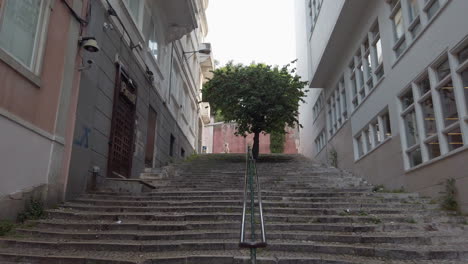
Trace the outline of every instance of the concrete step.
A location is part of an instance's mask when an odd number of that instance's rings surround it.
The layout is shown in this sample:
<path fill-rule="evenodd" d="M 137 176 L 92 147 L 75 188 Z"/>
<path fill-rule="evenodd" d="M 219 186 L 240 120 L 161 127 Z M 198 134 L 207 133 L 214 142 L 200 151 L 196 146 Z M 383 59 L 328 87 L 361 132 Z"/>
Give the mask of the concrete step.
<path fill-rule="evenodd" d="M 188 252 L 178 252 L 176 256 L 172 252 L 166 253 L 159 253 L 153 256 L 150 254 L 144 256 L 118 252 L 111 252 L 104 254 L 100 254 L 100 252 L 64 251 L 58 253 L 46 250 L 26 252 L 20 250 L 16 251 L 11 250 L 4 253 L 0 253 L 0 259 L 1 263 L 10 263 L 49 264 L 155 264 L 163 263 L 166 264 L 231 264 L 249 264 L 251 263 L 247 252 L 237 251 L 210 251 Z M 278 252 L 274 254 L 270 252 L 263 251 L 258 253 L 257 264 L 355 264 L 388 264 L 390 262 L 377 258 L 364 257 L 349 255 L 338 255 L 311 253 Z M 407 261 L 400 261 L 392 260 L 391 264 L 430 264 L 427 260 L 419 261 L 415 260 Z M 436 264 L 464 264 L 467 262 L 438 260 Z"/>
<path fill-rule="evenodd" d="M 263 205 L 270 208 L 275 207 L 317 208 L 332 208 L 336 207 L 343 208 L 349 208 L 357 210 L 361 208 L 394 208 L 417 209 L 421 209 L 425 208 L 430 209 L 434 209 L 438 208 L 438 205 L 433 205 L 417 203 L 399 203 L 395 202 L 377 203 L 378 201 L 361 203 L 353 202 L 343 202 L 339 203 L 329 202 L 321 202 L 281 201 L 272 201 L 264 200 Z M 140 206 L 144 207 L 173 206 L 242 206 L 242 200 L 222 200 L 218 201 L 214 200 L 192 200 L 170 201 L 143 201 L 121 200 L 109 200 L 87 199 L 81 198 L 73 201 L 71 203 L 80 204 L 106 206 Z"/>
<path fill-rule="evenodd" d="M 195 205 L 183 206 L 176 205 L 166 206 L 137 206 L 105 205 L 89 205 L 78 203 L 67 203 L 61 206 L 65 209 L 71 209 L 80 211 L 101 212 L 140 212 L 149 213 L 154 212 L 158 213 L 165 212 L 179 212 L 183 211 L 188 213 L 195 212 L 201 212 L 205 213 L 210 212 L 215 212 L 219 213 L 224 212 L 237 212 L 240 214 L 242 210 L 241 204 L 235 205 L 222 205 L 218 206 L 204 205 L 200 206 Z M 361 216 L 372 215 L 399 214 L 407 212 L 425 214 L 429 212 L 437 213 L 439 211 L 429 211 L 425 208 L 424 210 L 414 208 L 377 208 L 345 207 L 311 208 L 295 208 L 293 203 L 289 206 L 279 207 L 272 207 L 265 204 L 264 209 L 265 214 L 280 214 L 313 215 L 339 215 L 343 216 L 350 215 L 363 215 Z"/>
<path fill-rule="evenodd" d="M 54 219 L 52 220 L 42 220 L 34 221 L 30 224 L 38 228 L 58 228 L 64 230 L 89 230 L 108 231 L 123 230 L 128 231 L 135 230 L 158 231 L 170 231 L 191 230 L 206 229 L 211 228 L 214 230 L 223 230 L 234 229 L 239 231 L 239 220 L 227 221 L 180 221 L 176 222 L 172 221 L 142 221 L 128 220 L 122 221 L 100 220 L 81 220 L 83 221 L 71 220 Z M 267 222 L 267 230 L 284 231 L 292 230 L 299 231 L 345 232 L 357 233 L 374 232 L 382 232 L 403 231 L 405 232 L 418 229 L 417 225 L 409 223 L 392 223 L 376 225 L 377 224 L 341 223 L 298 223 L 276 222 Z"/>
<path fill-rule="evenodd" d="M 390 244 L 382 244 L 369 246 L 361 244 L 325 243 L 308 242 L 304 241 L 299 242 L 270 240 L 269 245 L 266 251 L 307 252 L 311 252 L 328 254 L 351 255 L 367 257 L 378 257 L 385 258 L 389 260 L 433 260 L 442 259 L 447 260 L 468 261 L 468 248 L 455 248 L 452 246 L 417 246 Z M 81 241 L 47 241 L 23 239 L 12 240 L 10 239 L 0 239 L 0 245 L 3 246 L 18 248 L 31 248 L 53 250 L 78 250 L 101 251 L 142 252 L 192 251 L 215 250 L 234 250 L 238 249 L 238 241 L 225 239 L 221 240 L 198 240 L 194 241 L 188 240 L 179 241 L 175 240 L 167 241 L 117 241 L 107 240 Z"/>
<path fill-rule="evenodd" d="M 131 241 L 145 241 L 150 240 L 154 241 L 177 240 L 187 240 L 228 239 L 235 239 L 239 238 L 239 232 L 235 229 L 218 230 L 214 229 L 204 229 L 173 231 L 148 231 L 144 230 L 138 231 L 125 231 L 121 230 L 111 231 L 105 230 L 101 231 L 89 230 L 65 230 L 59 229 L 44 228 L 40 229 L 18 229 L 15 234 L 29 238 L 38 237 L 43 239 L 47 238 L 70 241 L 75 240 L 110 240 Z M 432 232 L 428 233 L 423 231 L 415 232 L 407 232 L 403 234 L 399 232 L 383 232 L 368 234 L 360 234 L 339 232 L 311 231 L 293 231 L 289 230 L 279 231 L 268 231 L 268 239 L 273 240 L 302 241 L 329 242 L 334 242 L 354 244 L 377 244 L 381 243 L 392 244 L 401 244 L 416 243 L 420 245 L 428 245 L 437 237 L 438 241 L 449 238 L 445 233 Z"/>

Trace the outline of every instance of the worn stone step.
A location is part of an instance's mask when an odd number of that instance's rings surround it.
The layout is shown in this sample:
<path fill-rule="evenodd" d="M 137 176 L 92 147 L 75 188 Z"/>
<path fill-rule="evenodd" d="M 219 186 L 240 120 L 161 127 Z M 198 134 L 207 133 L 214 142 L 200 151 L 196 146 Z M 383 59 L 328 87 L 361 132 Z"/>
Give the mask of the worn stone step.
<path fill-rule="evenodd" d="M 369 257 L 380 257 L 388 259 L 401 260 L 422 260 L 429 259 L 434 260 L 438 259 L 451 260 L 468 260 L 468 248 L 463 248 L 424 246 L 396 245 L 384 244 L 369 246 L 357 244 L 327 243 L 278 241 L 270 241 L 266 251 L 309 252 L 323 253 L 328 254 L 353 255 Z M 54 250 L 79 250 L 102 251 L 143 252 L 187 251 L 208 250 L 236 250 L 238 247 L 238 241 L 224 240 L 219 241 L 215 240 L 203 241 L 205 240 L 190 241 L 186 240 L 180 241 L 166 241 L 157 243 L 150 241 L 129 242 L 113 241 L 89 241 L 81 242 L 75 241 L 71 242 L 67 241 L 45 241 L 21 239 L 23 240 L 0 239 L 0 245 L 19 248 L 36 248 Z"/>
<path fill-rule="evenodd" d="M 334 207 L 347 208 L 398 208 L 418 209 L 427 208 L 434 209 L 438 207 L 437 205 L 433 205 L 417 203 L 401 203 L 393 202 L 381 203 L 374 200 L 374 203 L 366 202 L 359 203 L 355 202 L 340 202 L 342 203 L 324 202 L 280 201 L 272 201 L 264 200 L 263 202 L 264 206 L 273 207 L 285 207 L 308 208 L 330 208 Z M 104 200 L 80 198 L 71 202 L 74 203 L 78 203 L 90 205 L 113 206 L 142 206 L 147 207 L 156 206 L 222 206 L 243 205 L 241 200 L 224 200 L 218 201 L 200 199 L 202 200 L 163 201 L 144 201 L 122 200 Z"/>
<path fill-rule="evenodd" d="M 37 228 L 59 228 L 63 230 L 109 230 L 107 231 L 124 230 L 128 231 L 135 230 L 160 231 L 169 231 L 190 230 L 205 229 L 210 228 L 220 230 L 234 229 L 239 231 L 239 221 L 218 221 L 214 222 L 206 221 L 185 221 L 175 222 L 171 221 L 167 222 L 160 221 L 156 222 L 146 221 L 123 221 L 119 223 L 112 221 L 99 220 L 95 221 L 75 221 L 55 219 L 53 220 L 43 220 L 33 221 L 31 224 Z M 267 222 L 267 230 L 286 231 L 290 230 L 303 231 L 343 232 L 359 233 L 383 231 L 407 231 L 416 229 L 415 224 L 403 223 L 397 223 L 377 225 L 373 224 L 323 223 L 295 223 Z"/>
<path fill-rule="evenodd" d="M 89 205 L 76 203 L 65 203 L 62 207 L 81 211 L 100 212 L 144 212 L 148 213 L 155 212 L 181 212 L 181 211 L 189 213 L 194 212 L 215 212 L 219 213 L 224 212 L 236 212 L 241 213 L 242 209 L 241 204 L 228 206 L 224 205 L 220 206 L 198 206 L 194 205 L 188 206 L 178 206 L 174 205 L 168 206 L 116 206 Z M 267 214 L 285 214 L 308 215 L 340 215 L 344 216 L 349 215 L 364 215 L 362 216 L 378 214 L 380 215 L 389 214 L 400 214 L 405 212 L 418 213 L 419 211 L 414 208 L 404 209 L 406 208 L 377 208 L 379 209 L 368 208 L 364 209 L 360 207 L 355 208 L 349 207 L 310 208 L 295 208 L 294 205 L 286 207 L 271 207 L 265 204 L 264 211 Z M 423 212 L 420 207 L 419 210 L 423 213 L 427 213 L 427 209 Z"/>
<path fill-rule="evenodd" d="M 177 252 L 177 256 L 169 253 L 155 255 L 147 254 L 143 256 L 139 255 L 114 252 L 104 254 L 76 251 L 63 251 L 59 252 L 47 251 L 32 251 L 27 253 L 23 251 L 12 251 L 0 253 L 0 262 L 9 263 L 5 261 L 11 261 L 11 263 L 48 264 L 155 264 L 229 264 L 249 264 L 251 263 L 246 251 L 212 251 L 188 252 Z M 268 252 L 261 251 L 257 255 L 258 264 L 354 264 L 389 264 L 390 262 L 377 258 L 372 258 L 348 255 L 313 254 L 302 254 L 287 252 L 277 252 L 274 256 Z M 392 261 L 391 264 L 429 264 L 429 261 Z M 437 264 L 464 264 L 466 262 L 438 260 Z"/>
<path fill-rule="evenodd" d="M 176 231 L 161 231 L 157 232 L 151 231 L 98 231 L 88 230 L 84 231 L 53 229 L 17 229 L 16 234 L 30 237 L 32 236 L 41 238 L 64 239 L 68 241 L 75 240 L 155 240 L 159 241 L 164 240 L 193 240 L 200 239 L 204 240 L 209 239 L 235 239 L 239 237 L 239 230 L 229 229 L 225 230 L 203 229 Z M 280 231 L 277 230 L 268 232 L 268 238 L 272 240 L 304 241 L 331 242 L 368 244 L 387 243 L 397 243 L 401 244 L 408 243 L 417 243 L 421 245 L 427 245 L 437 236 L 438 242 L 448 237 L 441 233 L 431 232 L 429 236 L 426 232 L 407 232 L 403 234 L 396 232 L 382 232 L 374 234 L 365 234 L 307 231 L 292 231 L 288 230 Z"/>
<path fill-rule="evenodd" d="M 223 212 L 225 213 L 214 212 L 210 213 L 198 212 L 191 213 L 183 212 L 148 213 L 144 212 L 103 212 L 58 209 L 46 211 L 51 218 L 64 219 L 87 220 L 115 220 L 132 219 L 158 221 L 194 221 L 217 220 L 240 220 L 240 213 Z M 408 222 L 409 216 L 404 214 L 370 216 L 348 215 L 344 216 L 328 215 L 303 216 L 294 214 L 264 214 L 265 221 L 276 222 L 305 222 L 328 223 L 372 223 L 379 224 L 382 222 Z"/>

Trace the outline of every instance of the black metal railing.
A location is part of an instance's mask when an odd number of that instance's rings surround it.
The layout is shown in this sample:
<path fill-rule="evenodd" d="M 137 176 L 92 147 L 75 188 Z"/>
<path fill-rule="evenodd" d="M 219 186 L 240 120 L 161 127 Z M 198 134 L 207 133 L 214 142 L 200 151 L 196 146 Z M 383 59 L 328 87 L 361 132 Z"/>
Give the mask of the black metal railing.
<path fill-rule="evenodd" d="M 265 248 L 267 245 L 264 222 L 260 183 L 256 166 L 256 162 L 253 156 L 251 147 L 247 147 L 246 166 L 243 206 L 239 247 L 244 248 L 249 248 L 251 255 L 251 263 L 256 264 L 256 258 L 257 248 Z M 260 224 L 261 234 L 261 240 L 256 242 L 256 235 L 255 230 L 256 226 L 255 215 L 255 184 L 256 188 Z M 251 239 L 250 241 L 246 241 L 245 233 L 246 229 L 247 201 L 250 195 L 250 209 Z"/>

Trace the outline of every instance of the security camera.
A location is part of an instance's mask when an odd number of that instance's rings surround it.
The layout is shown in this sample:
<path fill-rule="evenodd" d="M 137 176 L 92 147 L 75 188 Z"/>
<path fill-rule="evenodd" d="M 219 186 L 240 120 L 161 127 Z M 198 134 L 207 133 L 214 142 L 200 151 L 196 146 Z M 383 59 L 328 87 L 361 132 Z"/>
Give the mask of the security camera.
<path fill-rule="evenodd" d="M 86 66 L 81 66 L 79 69 L 78 67 L 78 71 L 82 71 L 90 69 L 95 62 L 93 61 L 95 60 L 89 59 L 87 60 L 86 61 L 87 66 L 86 64 Z"/>

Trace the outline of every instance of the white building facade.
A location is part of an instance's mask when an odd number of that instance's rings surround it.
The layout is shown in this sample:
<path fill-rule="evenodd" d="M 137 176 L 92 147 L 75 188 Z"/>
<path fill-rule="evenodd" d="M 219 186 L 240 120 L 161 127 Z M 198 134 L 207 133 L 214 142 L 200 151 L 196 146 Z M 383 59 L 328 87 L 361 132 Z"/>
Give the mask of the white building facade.
<path fill-rule="evenodd" d="M 349 170 L 375 184 L 383 184 L 389 189 L 404 189 L 435 197 L 439 197 L 449 179 L 455 179 L 458 190 L 457 199 L 462 210 L 468 212 L 468 170 L 468 145 L 468 21 L 464 16 L 464 10 L 468 10 L 468 1 L 458 0 L 380 0 L 376 1 L 356 0 L 296 0 L 296 6 L 299 72 L 310 84 L 311 92 L 300 109 L 300 120 L 304 127 L 301 132 L 301 152 L 307 156 Z"/>

